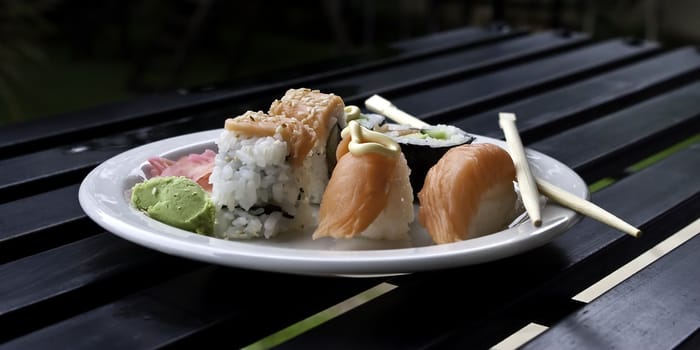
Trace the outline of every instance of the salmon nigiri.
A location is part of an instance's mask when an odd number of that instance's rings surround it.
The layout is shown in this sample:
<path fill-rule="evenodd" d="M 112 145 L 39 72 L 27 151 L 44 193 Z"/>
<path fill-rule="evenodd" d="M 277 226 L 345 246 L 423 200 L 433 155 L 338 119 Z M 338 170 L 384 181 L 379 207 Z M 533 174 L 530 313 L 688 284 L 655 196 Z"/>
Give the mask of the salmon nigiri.
<path fill-rule="evenodd" d="M 515 168 L 511 157 L 505 150 L 495 144 L 466 144 L 449 150 L 427 173 L 423 187 L 418 195 L 420 204 L 418 221 L 426 228 L 435 243 L 440 244 L 465 240 L 501 230 L 513 219 L 517 206 L 517 195 L 514 188 Z"/>
<path fill-rule="evenodd" d="M 320 204 L 319 224 L 313 235 L 314 240 L 321 237 L 350 238 L 358 236 L 376 239 L 405 239 L 414 216 L 413 207 L 413 194 L 409 179 L 410 170 L 398 144 L 386 136 L 363 128 L 353 120 L 343 132 L 343 139 L 336 152 L 338 162 L 333 172 Z"/>

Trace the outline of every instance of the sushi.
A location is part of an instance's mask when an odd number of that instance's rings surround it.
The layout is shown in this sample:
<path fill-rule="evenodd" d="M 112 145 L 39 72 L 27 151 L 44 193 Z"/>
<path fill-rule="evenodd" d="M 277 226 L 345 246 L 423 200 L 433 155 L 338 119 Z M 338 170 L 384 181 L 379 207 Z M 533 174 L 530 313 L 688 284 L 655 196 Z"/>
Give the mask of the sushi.
<path fill-rule="evenodd" d="M 314 170 L 306 174 L 309 184 L 307 195 L 311 203 L 319 203 L 333 167 L 336 163 L 332 160 L 339 140 L 337 125 L 340 120 L 344 119 L 344 111 L 345 105 L 342 98 L 333 94 L 326 94 L 319 91 L 306 88 L 288 89 L 283 97 L 272 102 L 268 114 L 282 116 L 299 120 L 313 130 L 312 141 L 313 145 L 310 156 L 310 168 Z"/>
<path fill-rule="evenodd" d="M 272 102 L 268 112 L 250 111 L 225 121 L 224 129 L 216 142 L 218 150 L 210 178 L 212 186 L 212 200 L 217 208 L 215 236 L 227 239 L 240 239 L 261 237 L 270 238 L 283 232 L 304 230 L 314 225 L 312 204 L 319 203 L 329 178 L 330 168 L 327 159 L 328 149 L 334 154 L 337 142 L 331 136 L 339 118 L 343 118 L 344 102 L 340 97 L 315 90 L 302 88 L 288 90 L 283 97 Z"/>
<path fill-rule="evenodd" d="M 411 175 L 410 179 L 412 187 L 415 191 L 414 196 L 422 187 L 424 179 L 429 169 L 450 149 L 462 145 L 471 143 L 475 138 L 464 131 L 453 126 L 445 125 L 434 125 L 418 128 L 407 125 L 387 123 L 375 128 L 376 131 L 383 133 L 395 140 L 400 146 L 407 160 L 408 165 L 411 170 Z"/>
<path fill-rule="evenodd" d="M 344 114 L 343 118 L 338 121 L 339 127 L 344 129 L 350 121 L 356 121 L 363 127 L 370 130 L 373 130 L 379 127 L 385 123 L 386 119 L 384 116 L 378 114 L 372 113 L 363 113 L 360 108 L 354 105 L 347 105 L 344 109 Z"/>
<path fill-rule="evenodd" d="M 450 243 L 477 237 L 501 230 L 512 221 L 518 210 L 518 198 L 514 185 L 516 171 L 511 156 L 496 144 L 468 144 L 452 148 L 428 171 L 422 188 L 418 194 L 419 206 L 418 219 L 420 223 L 428 232 L 436 244 Z"/>
<path fill-rule="evenodd" d="M 409 225 L 414 219 L 413 193 L 409 180 L 410 170 L 398 144 L 385 135 L 363 128 L 355 121 L 350 121 L 342 134 L 342 140 L 336 151 L 337 164 L 333 172 L 320 204 L 318 226 L 313 234 L 313 240 L 324 237 L 343 238 L 363 237 L 373 239 L 385 239 L 396 240 L 408 238 Z"/>
<path fill-rule="evenodd" d="M 261 111 L 248 111 L 242 115 L 226 120 L 225 127 L 216 142 L 219 150 L 216 156 L 210 180 L 212 184 L 212 201 L 218 209 L 215 231 L 215 235 L 227 239 L 234 239 L 260 237 L 270 238 L 282 232 L 294 229 L 300 229 L 310 224 L 310 217 L 307 213 L 309 204 L 305 189 L 311 185 L 305 175 L 309 170 L 308 154 L 313 147 L 314 131 L 297 119 L 269 115 Z"/>

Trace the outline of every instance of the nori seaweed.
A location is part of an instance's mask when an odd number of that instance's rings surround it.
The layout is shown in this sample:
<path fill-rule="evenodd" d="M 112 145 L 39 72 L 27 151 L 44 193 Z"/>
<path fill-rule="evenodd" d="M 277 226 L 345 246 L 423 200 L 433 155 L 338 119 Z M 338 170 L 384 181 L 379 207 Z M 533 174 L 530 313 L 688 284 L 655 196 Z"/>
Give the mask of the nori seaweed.
<path fill-rule="evenodd" d="M 417 195 L 423 187 L 425 177 L 430 168 L 437 163 L 440 158 L 451 148 L 466 144 L 473 142 L 475 138 L 469 134 L 469 137 L 462 143 L 438 147 L 433 147 L 426 145 L 420 145 L 404 143 L 399 139 L 395 139 L 399 144 L 406 159 L 409 167 L 411 171 L 409 179 L 414 193 L 414 200 L 417 201 Z"/>

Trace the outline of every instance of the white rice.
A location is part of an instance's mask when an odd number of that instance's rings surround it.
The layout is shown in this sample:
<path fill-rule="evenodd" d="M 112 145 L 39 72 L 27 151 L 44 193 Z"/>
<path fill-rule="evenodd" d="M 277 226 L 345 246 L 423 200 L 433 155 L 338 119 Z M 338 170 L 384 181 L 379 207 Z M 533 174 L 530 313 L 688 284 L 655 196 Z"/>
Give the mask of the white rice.
<path fill-rule="evenodd" d="M 305 189 L 307 195 L 310 203 L 319 204 L 323 196 L 323 193 L 329 181 L 329 171 L 327 162 L 325 145 L 314 147 L 310 156 L 305 160 L 303 168 L 307 170 L 301 174 L 302 179 L 302 183 L 306 184 Z"/>
<path fill-rule="evenodd" d="M 442 147 L 460 145 L 470 141 L 474 138 L 462 130 L 451 125 L 438 124 L 430 127 L 430 129 L 444 132 L 446 137 L 443 139 L 429 137 L 419 138 L 421 137 L 399 136 L 402 131 L 415 129 L 408 125 L 386 124 L 384 133 L 393 138 L 398 142 L 404 144 L 408 144 L 432 147 Z"/>
<path fill-rule="evenodd" d="M 270 238 L 281 232 L 308 226 L 310 220 L 308 215 L 309 199 L 308 192 L 319 191 L 315 186 L 321 186 L 320 190 L 321 194 L 326 185 L 308 175 L 308 169 L 314 162 L 312 158 L 307 158 L 302 166 L 296 169 L 287 162 L 288 151 L 286 142 L 278 135 L 265 137 L 245 137 L 224 129 L 217 141 L 218 151 L 210 180 L 213 185 L 212 200 L 217 208 L 215 235 L 227 239 L 235 239 L 261 237 Z"/>
<path fill-rule="evenodd" d="M 227 208 L 218 211 L 216 219 L 216 224 L 215 231 L 218 237 L 229 239 L 244 239 L 256 237 L 262 237 L 269 238 L 275 236 L 280 230 L 280 225 L 282 217 L 282 212 L 274 212 L 270 214 L 252 215 L 247 211 L 236 208 L 230 210 Z"/>
<path fill-rule="evenodd" d="M 395 240 L 408 239 L 409 225 L 414 221 L 413 191 L 409 181 L 410 171 L 405 158 L 402 153 L 388 185 L 390 189 L 388 195 L 387 205 L 377 217 L 365 230 L 359 234 L 363 237 L 373 239 Z"/>

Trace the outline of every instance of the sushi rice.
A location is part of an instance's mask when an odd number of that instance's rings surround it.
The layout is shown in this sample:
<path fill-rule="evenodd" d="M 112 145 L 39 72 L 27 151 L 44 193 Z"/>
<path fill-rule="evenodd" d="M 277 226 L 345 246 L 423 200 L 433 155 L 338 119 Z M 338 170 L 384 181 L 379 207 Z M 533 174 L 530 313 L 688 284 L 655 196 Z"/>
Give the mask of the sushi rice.
<path fill-rule="evenodd" d="M 319 161 L 312 159 L 316 154 L 305 159 L 302 167 L 294 168 L 286 161 L 288 150 L 286 142 L 278 135 L 263 137 L 246 137 L 224 129 L 217 141 L 219 151 L 215 159 L 215 164 L 209 181 L 213 184 L 212 199 L 217 208 L 215 235 L 227 239 L 236 239 L 262 237 L 269 238 L 285 231 L 303 229 L 312 224 L 311 209 L 306 193 L 324 190 L 311 187 L 324 186 L 324 182 L 310 179 L 309 167 Z"/>

